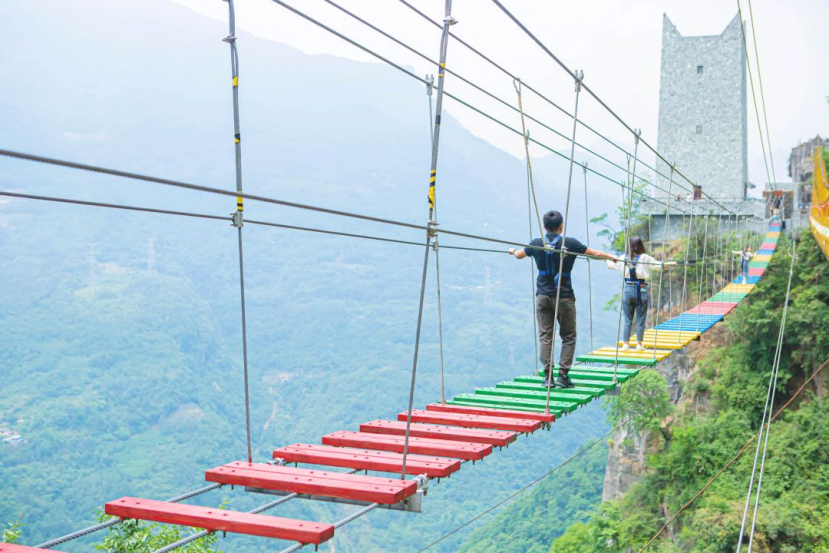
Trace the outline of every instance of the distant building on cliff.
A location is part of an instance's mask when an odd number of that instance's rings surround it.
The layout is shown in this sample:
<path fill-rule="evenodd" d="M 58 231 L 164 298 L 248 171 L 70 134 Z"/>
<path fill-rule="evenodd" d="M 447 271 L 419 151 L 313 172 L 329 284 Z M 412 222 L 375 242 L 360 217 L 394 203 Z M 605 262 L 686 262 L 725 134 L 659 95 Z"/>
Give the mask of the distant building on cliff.
<path fill-rule="evenodd" d="M 747 191 L 755 186 L 748 182 L 747 127 L 747 83 L 746 58 L 740 19 L 736 15 L 720 35 L 683 37 L 667 15 L 663 13 L 663 21 L 659 113 L 657 149 L 708 196 L 717 200 L 724 207 L 712 206 L 710 202 L 690 197 L 678 187 L 692 188 L 685 180 L 677 178 L 668 198 L 670 166 L 662 161 L 657 162 L 658 174 L 656 180 L 661 189 L 653 193 L 660 201 L 669 203 L 671 211 L 669 235 L 676 237 L 680 228 L 683 211 L 725 217 L 731 212 L 746 216 L 762 216 L 762 200 L 748 199 Z M 654 218 L 652 240 L 661 239 L 666 205 L 653 201 L 647 208 Z"/>
<path fill-rule="evenodd" d="M 712 197 L 726 199 L 745 199 L 747 190 L 747 105 L 745 52 L 739 19 L 736 15 L 722 33 L 714 36 L 682 36 L 667 15 L 663 14 L 663 21 L 658 136 L 657 149 L 669 160 L 675 162 L 678 168 Z M 663 162 L 658 170 L 667 175 L 671 169 Z"/>

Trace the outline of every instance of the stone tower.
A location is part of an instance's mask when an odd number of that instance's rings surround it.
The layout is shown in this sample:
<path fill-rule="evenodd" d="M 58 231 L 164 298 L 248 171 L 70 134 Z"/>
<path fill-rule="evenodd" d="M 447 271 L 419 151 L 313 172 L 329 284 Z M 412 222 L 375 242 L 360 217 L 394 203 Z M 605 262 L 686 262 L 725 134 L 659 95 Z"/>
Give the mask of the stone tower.
<path fill-rule="evenodd" d="M 735 16 L 720 35 L 683 37 L 667 16 L 663 14 L 663 23 L 658 138 L 657 148 L 667 159 L 675 162 L 678 169 L 691 180 L 702 186 L 705 193 L 715 198 L 730 199 L 745 199 L 747 186 L 747 107 L 745 51 L 739 17 Z M 668 176 L 670 169 L 664 163 L 659 163 L 659 171 Z M 660 176 L 660 186 L 668 189 L 668 180 Z"/>

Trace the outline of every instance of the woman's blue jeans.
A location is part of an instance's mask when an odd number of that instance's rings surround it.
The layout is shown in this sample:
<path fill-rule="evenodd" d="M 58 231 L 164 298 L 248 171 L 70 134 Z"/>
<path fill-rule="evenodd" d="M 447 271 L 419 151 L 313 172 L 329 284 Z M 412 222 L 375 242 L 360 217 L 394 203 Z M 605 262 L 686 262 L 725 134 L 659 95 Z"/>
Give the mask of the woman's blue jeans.
<path fill-rule="evenodd" d="M 649 296 L 647 284 L 643 285 L 640 290 L 641 303 L 637 306 L 637 288 L 639 288 L 639 283 L 626 282 L 622 302 L 622 309 L 624 318 L 623 337 L 623 342 L 628 344 L 632 331 L 632 325 L 635 317 L 636 327 L 637 341 L 642 342 L 644 338 L 645 326 L 646 322 Z"/>

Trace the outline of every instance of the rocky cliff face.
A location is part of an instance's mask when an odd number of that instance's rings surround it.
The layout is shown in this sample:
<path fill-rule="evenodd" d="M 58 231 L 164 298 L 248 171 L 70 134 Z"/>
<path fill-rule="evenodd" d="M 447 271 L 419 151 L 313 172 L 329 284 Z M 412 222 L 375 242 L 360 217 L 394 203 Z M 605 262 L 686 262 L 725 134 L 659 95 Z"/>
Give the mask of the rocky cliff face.
<path fill-rule="evenodd" d="M 612 446 L 609 450 L 603 490 L 603 501 L 613 500 L 624 494 L 635 483 L 641 479 L 647 469 L 645 465 L 646 457 L 649 453 L 653 453 L 660 443 L 658 433 L 632 433 L 623 428 L 614 433 Z M 671 395 L 672 401 L 678 406 L 678 410 L 691 409 L 698 411 L 709 409 L 708 395 L 704 392 L 685 393 L 687 386 L 682 385 L 685 381 L 696 377 L 697 363 L 709 350 L 725 343 L 728 332 L 724 325 L 718 325 L 705 333 L 703 341 L 692 343 L 649 370 L 656 370 L 666 379 Z M 664 425 L 670 425 L 671 420 L 666 420 Z"/>

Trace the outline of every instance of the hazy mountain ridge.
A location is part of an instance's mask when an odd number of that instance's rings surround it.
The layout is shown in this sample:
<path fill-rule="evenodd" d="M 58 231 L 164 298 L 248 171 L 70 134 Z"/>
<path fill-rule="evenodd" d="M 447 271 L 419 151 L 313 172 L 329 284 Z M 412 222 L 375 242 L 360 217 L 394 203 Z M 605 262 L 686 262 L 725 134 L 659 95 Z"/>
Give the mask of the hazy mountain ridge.
<path fill-rule="evenodd" d="M 200 486 L 201 471 L 244 454 L 237 253 L 234 232 L 224 223 L 2 199 L 0 203 L 0 248 L 6 260 L 0 292 L 0 329 L 9 340 L 0 351 L 0 415 L 25 437 L 23 445 L 0 449 L 0 475 L 8 484 L 0 501 L 0 522 L 23 516 L 27 544 L 89 523 L 95 506 L 126 493 L 163 498 Z M 0 22 L 4 38 L 16 47 L 0 55 L 0 75 L 21 83 L 0 93 L 0 143 L 5 147 L 233 189 L 233 158 L 226 26 L 161 1 L 115 3 L 92 0 L 72 4 L 42 0 L 12 3 L 13 17 Z M 320 435 L 405 409 L 423 250 L 245 225 L 245 242 L 254 448 L 257 458 L 267 458 L 270 448 L 295 441 L 317 441 Z M 325 56 L 312 56 L 240 33 L 244 184 L 249 192 L 421 223 L 425 221 L 429 150 L 425 91 L 388 68 Z M 534 368 L 528 268 L 503 255 L 441 250 L 447 390 L 451 395 Z M 343 551 L 409 550 L 488 505 L 496 491 L 506 494 L 605 429 L 603 413 L 595 406 L 557 424 L 553 432 L 527 440 L 433 488 L 422 516 L 380 512 L 341 534 L 335 545 Z M 466 132 L 447 114 L 441 140 L 439 199 L 441 227 L 518 240 L 528 233 L 523 163 Z M 2 159 L 0 189 L 221 214 L 231 211 L 234 200 Z M 246 202 L 249 218 L 421 240 L 420 233 Z M 416 402 L 420 405 L 439 397 L 434 273 L 430 274 Z M 564 162 L 541 160 L 538 188 L 545 206 L 563 204 Z M 279 514 L 335 519 L 338 508 L 288 504 Z M 611 295 L 612 272 L 593 269 L 597 307 Z M 257 550 L 242 539 L 228 538 L 228 551 Z M 263 501 L 233 493 L 233 508 Z M 442 242 L 491 247 L 445 237 Z M 586 283 L 578 282 L 577 293 L 586 300 Z M 616 330 L 596 327 L 597 339 Z M 580 332 L 587 337 L 587 316 L 581 317 Z M 457 548 L 461 534 L 442 550 Z M 221 493 L 203 499 L 217 504 Z"/>

